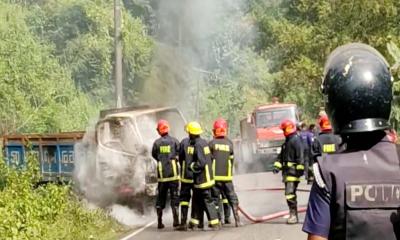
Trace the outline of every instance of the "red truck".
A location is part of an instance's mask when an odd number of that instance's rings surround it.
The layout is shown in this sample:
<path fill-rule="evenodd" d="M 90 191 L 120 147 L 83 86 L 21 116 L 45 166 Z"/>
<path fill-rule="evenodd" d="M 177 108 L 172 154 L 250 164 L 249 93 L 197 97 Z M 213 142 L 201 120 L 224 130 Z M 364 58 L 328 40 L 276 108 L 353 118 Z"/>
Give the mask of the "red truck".
<path fill-rule="evenodd" d="M 240 140 L 236 142 L 236 148 L 238 156 L 236 168 L 238 172 L 243 173 L 247 172 L 270 171 L 273 169 L 273 163 L 277 158 L 281 150 L 281 146 L 284 141 L 284 136 L 282 131 L 280 128 L 280 122 L 285 119 L 291 119 L 297 123 L 299 118 L 296 104 L 286 104 L 275 101 L 272 103 L 259 106 L 254 109 L 252 113 L 248 114 L 248 117 L 240 121 Z"/>

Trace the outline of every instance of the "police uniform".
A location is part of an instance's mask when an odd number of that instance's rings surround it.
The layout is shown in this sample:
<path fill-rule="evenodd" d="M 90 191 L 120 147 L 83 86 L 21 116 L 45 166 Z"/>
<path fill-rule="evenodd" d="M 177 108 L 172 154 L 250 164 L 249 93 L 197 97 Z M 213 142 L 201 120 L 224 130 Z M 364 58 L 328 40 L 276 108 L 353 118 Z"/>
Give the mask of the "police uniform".
<path fill-rule="evenodd" d="M 308 130 L 302 130 L 300 133 L 301 138 L 303 143 L 304 149 L 304 160 L 305 170 L 304 175 L 305 173 L 305 179 L 309 180 L 307 181 L 312 181 L 313 177 L 312 170 L 312 166 L 313 162 L 311 149 L 314 141 L 314 134 Z"/>
<path fill-rule="evenodd" d="M 187 224 L 186 226 L 187 220 L 188 210 L 192 194 L 193 184 L 193 172 L 189 168 L 191 163 L 193 159 L 194 150 L 194 146 L 190 146 L 190 138 L 184 138 L 180 144 L 180 149 L 179 160 L 181 167 L 181 183 L 180 198 L 179 196 L 180 201 L 181 211 L 181 226 L 180 230 L 187 230 Z"/>
<path fill-rule="evenodd" d="M 201 223 L 199 217 L 203 215 L 203 211 L 205 211 L 210 225 L 212 227 L 216 227 L 219 225 L 219 221 L 215 205 L 211 194 L 212 187 L 215 185 L 214 174 L 212 167 L 212 158 L 211 154 L 210 149 L 206 141 L 199 136 L 194 136 L 190 141 L 190 145 L 194 147 L 193 160 L 190 167 L 193 173 L 194 187 L 193 191 L 192 208 L 193 216 L 194 216 L 191 220 L 191 225 L 197 226 Z"/>
<path fill-rule="evenodd" d="M 162 211 L 165 207 L 168 193 L 169 192 L 170 196 L 171 206 L 173 213 L 174 221 L 173 225 L 175 227 L 179 225 L 178 213 L 179 201 L 179 183 L 180 175 L 179 173 L 180 169 L 178 161 L 179 148 L 179 144 L 178 140 L 166 134 L 155 141 L 153 145 L 152 152 L 152 156 L 157 162 L 158 188 L 158 193 L 156 201 L 156 206 L 158 217 L 160 221 L 161 225 Z"/>
<path fill-rule="evenodd" d="M 315 183 L 311 190 L 307 212 L 303 228 L 311 237 L 316 235 L 324 238 L 357 240 L 382 239 L 389 240 L 400 239 L 400 163 L 398 147 L 389 140 L 386 136 L 385 130 L 390 128 L 389 120 L 392 100 L 392 79 L 389 67 L 386 61 L 380 53 L 368 45 L 358 43 L 341 46 L 332 52 L 325 65 L 323 87 L 322 92 L 326 98 L 325 106 L 335 132 L 340 134 L 347 148 L 342 153 L 328 154 L 318 158 L 318 163 L 314 165 L 315 177 Z"/>
<path fill-rule="evenodd" d="M 290 212 L 290 216 L 287 223 L 297 223 L 297 197 L 296 192 L 300 179 L 303 174 L 304 170 L 304 159 L 303 155 L 304 153 L 303 144 L 301 138 L 296 132 L 286 137 L 285 143 L 282 145 L 282 149 L 279 162 L 275 162 L 275 167 L 282 170 L 283 180 L 285 184 L 285 196 Z"/>
<path fill-rule="evenodd" d="M 233 148 L 233 144 L 228 138 L 224 137 L 219 137 L 210 141 L 209 145 L 213 159 L 213 171 L 215 175 L 215 182 L 214 192 L 215 202 L 222 203 L 224 202 L 220 201 L 220 196 L 225 196 L 233 210 L 236 224 L 237 225 L 239 224 L 238 209 L 238 198 L 234 190 L 233 179 L 233 173 L 232 175 L 233 167 L 234 155 Z M 218 204 L 220 208 L 220 213 L 221 213 L 223 204 Z M 222 213 L 220 215 L 220 220 L 222 217 Z M 224 209 L 224 211 L 229 212 Z"/>

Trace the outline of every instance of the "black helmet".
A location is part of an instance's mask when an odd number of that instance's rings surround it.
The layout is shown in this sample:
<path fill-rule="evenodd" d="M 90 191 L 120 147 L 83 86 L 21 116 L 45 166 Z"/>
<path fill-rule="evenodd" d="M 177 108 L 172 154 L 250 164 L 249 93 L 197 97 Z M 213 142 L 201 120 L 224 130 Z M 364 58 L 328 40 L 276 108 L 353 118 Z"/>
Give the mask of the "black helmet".
<path fill-rule="evenodd" d="M 324 77 L 322 87 L 323 94 L 325 95 L 325 101 L 326 111 L 332 122 L 335 133 L 346 133 L 367 132 L 389 128 L 389 124 L 388 120 L 390 115 L 392 96 L 392 79 L 388 64 L 382 55 L 375 49 L 367 45 L 359 43 L 351 43 L 337 48 L 329 56 L 324 69 Z"/>

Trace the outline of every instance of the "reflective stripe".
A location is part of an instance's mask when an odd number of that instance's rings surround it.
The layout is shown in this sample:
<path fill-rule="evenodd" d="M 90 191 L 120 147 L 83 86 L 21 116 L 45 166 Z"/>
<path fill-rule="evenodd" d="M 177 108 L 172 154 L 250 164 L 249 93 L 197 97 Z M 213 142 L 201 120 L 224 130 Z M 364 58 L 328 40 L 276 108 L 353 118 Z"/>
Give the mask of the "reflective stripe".
<path fill-rule="evenodd" d="M 274 167 L 275 167 L 279 169 L 283 168 L 282 167 L 282 164 L 280 162 L 276 161 L 275 163 L 274 161 Z"/>
<path fill-rule="evenodd" d="M 232 181 L 233 179 L 233 177 L 231 176 L 215 176 L 214 180 L 215 179 L 217 181 Z"/>
<path fill-rule="evenodd" d="M 181 170 L 182 174 L 181 172 L 182 179 L 184 179 L 185 173 L 185 165 L 186 165 L 185 161 L 183 161 L 182 166 L 182 172 Z"/>
<path fill-rule="evenodd" d="M 296 170 L 304 170 L 304 165 L 300 164 L 296 166 Z"/>
<path fill-rule="evenodd" d="M 216 175 L 216 161 L 214 158 L 212 164 L 212 168 L 213 172 L 215 178 Z"/>
<path fill-rule="evenodd" d="M 234 155 L 232 155 L 229 157 L 232 161 L 234 159 Z"/>
<path fill-rule="evenodd" d="M 297 177 L 291 176 L 286 176 L 285 181 L 290 182 L 300 181 L 301 180 Z"/>
<path fill-rule="evenodd" d="M 177 170 L 176 161 L 174 158 L 171 162 L 173 170 L 173 175 L 174 177 L 178 175 Z"/>
<path fill-rule="evenodd" d="M 172 176 L 174 177 L 164 178 L 161 179 L 160 177 L 158 180 L 158 182 L 164 182 L 175 181 L 180 180 L 180 176 Z"/>
<path fill-rule="evenodd" d="M 229 203 L 228 198 L 227 200 L 226 198 L 222 200 L 223 204 L 228 204 Z"/>
<path fill-rule="evenodd" d="M 206 182 L 202 183 L 203 184 L 194 185 L 195 188 L 207 188 L 212 187 L 215 183 L 214 179 L 211 179 L 209 171 L 209 169 L 208 165 L 205 165 L 205 170 Z"/>
<path fill-rule="evenodd" d="M 181 178 L 181 182 L 183 183 L 187 183 L 190 184 L 194 182 L 193 179 L 189 179 Z"/>
<path fill-rule="evenodd" d="M 215 225 L 219 224 L 219 219 L 214 219 L 210 221 L 209 224 L 211 225 Z"/>
<path fill-rule="evenodd" d="M 336 151 L 335 146 L 335 144 L 324 144 L 323 147 L 323 152 L 326 153 L 331 153 Z"/>
<path fill-rule="evenodd" d="M 189 221 L 192 223 L 196 225 L 199 225 L 200 221 L 199 223 L 199 220 L 193 218 Z"/>
<path fill-rule="evenodd" d="M 162 163 L 160 162 L 158 162 L 158 164 L 159 178 L 162 179 L 163 178 L 162 167 Z"/>
<path fill-rule="evenodd" d="M 296 165 L 295 163 L 291 162 L 287 162 L 287 167 L 292 167 Z"/>
<path fill-rule="evenodd" d="M 296 197 L 296 195 L 292 194 L 288 194 L 290 195 L 286 195 L 286 199 L 288 200 L 292 199 Z"/>
<path fill-rule="evenodd" d="M 232 163 L 230 158 L 228 161 L 228 177 L 232 177 Z"/>
<path fill-rule="evenodd" d="M 189 206 L 189 202 L 185 201 L 181 201 L 180 204 L 182 206 Z"/>

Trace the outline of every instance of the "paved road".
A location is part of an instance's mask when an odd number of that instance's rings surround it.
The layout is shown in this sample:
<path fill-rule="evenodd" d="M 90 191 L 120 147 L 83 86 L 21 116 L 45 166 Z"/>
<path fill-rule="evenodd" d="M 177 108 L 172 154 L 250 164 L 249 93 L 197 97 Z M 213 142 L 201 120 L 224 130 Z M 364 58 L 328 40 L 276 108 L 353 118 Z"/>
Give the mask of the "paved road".
<path fill-rule="evenodd" d="M 286 219 L 282 218 L 265 223 L 257 224 L 253 224 L 242 216 L 244 227 L 236 228 L 231 225 L 225 226 L 219 231 L 200 231 L 178 232 L 172 229 L 171 213 L 166 213 L 164 222 L 167 228 L 158 231 L 155 223 L 151 221 L 137 227 L 132 231 L 131 236 L 127 235 L 123 240 L 131 240 L 135 239 L 148 240 L 161 240 L 184 239 L 195 240 L 200 239 L 211 240 L 227 239 L 231 240 L 242 239 L 250 240 L 254 239 L 273 240 L 278 239 L 282 240 L 289 239 L 305 239 L 306 235 L 301 232 L 301 224 L 291 225 L 285 224 Z M 262 189 L 266 188 L 283 187 L 280 176 L 269 173 L 258 173 L 254 174 L 240 175 L 235 177 L 235 184 L 239 197 L 241 207 L 254 216 L 262 216 L 287 209 L 283 191 L 267 191 Z M 299 205 L 306 205 L 308 194 L 307 192 L 299 192 L 298 197 Z M 305 184 L 301 184 L 299 188 L 310 189 Z M 300 214 L 300 222 L 303 222 L 304 214 Z M 141 231 L 137 232 L 138 228 Z"/>

